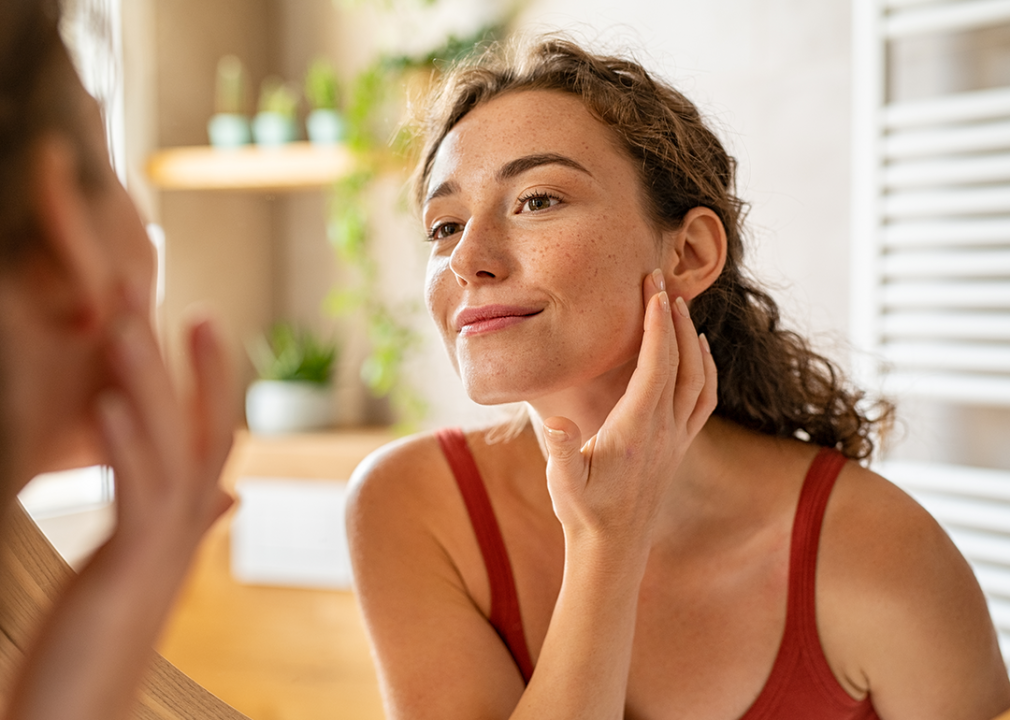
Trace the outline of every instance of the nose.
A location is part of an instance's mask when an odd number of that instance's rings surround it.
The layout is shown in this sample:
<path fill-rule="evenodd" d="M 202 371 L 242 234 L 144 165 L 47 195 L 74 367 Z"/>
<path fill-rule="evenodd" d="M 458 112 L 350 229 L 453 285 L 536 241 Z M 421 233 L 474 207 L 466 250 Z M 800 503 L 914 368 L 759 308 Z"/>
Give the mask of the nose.
<path fill-rule="evenodd" d="M 453 249 L 450 257 L 449 266 L 460 286 L 505 279 L 509 272 L 510 260 L 507 250 L 507 242 L 502 229 L 489 222 L 484 222 L 472 216 L 466 224 L 459 240 Z"/>

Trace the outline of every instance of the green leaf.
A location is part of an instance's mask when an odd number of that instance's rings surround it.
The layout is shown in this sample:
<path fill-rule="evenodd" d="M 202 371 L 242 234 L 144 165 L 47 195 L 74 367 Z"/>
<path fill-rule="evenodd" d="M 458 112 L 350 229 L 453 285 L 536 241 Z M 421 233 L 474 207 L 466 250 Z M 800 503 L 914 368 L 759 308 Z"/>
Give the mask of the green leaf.
<path fill-rule="evenodd" d="M 246 347 L 260 378 L 269 380 L 302 381 L 324 384 L 329 382 L 337 357 L 337 347 L 334 342 L 321 340 L 308 330 L 298 329 L 287 323 L 275 324 L 266 336 L 260 335 Z"/>

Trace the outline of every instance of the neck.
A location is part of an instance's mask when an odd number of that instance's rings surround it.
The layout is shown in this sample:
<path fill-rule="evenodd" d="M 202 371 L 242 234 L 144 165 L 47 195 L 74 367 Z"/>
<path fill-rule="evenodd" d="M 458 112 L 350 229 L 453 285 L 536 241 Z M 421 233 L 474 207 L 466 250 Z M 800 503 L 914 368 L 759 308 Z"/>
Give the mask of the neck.
<path fill-rule="evenodd" d="M 564 417 L 575 423 L 579 428 L 583 442 L 587 441 L 598 432 L 625 392 L 635 367 L 636 358 L 628 363 L 592 380 L 586 384 L 565 389 L 528 402 L 532 423 L 542 450 L 545 448 L 542 436 L 543 432 L 543 421 L 552 417 Z"/>
<path fill-rule="evenodd" d="M 772 438 L 746 429 L 728 420 L 713 415 L 693 440 L 675 474 L 664 499 L 660 525 L 656 530 L 658 543 L 677 538 L 694 537 L 712 527 L 725 528 L 727 522 L 738 524 L 746 517 L 761 517 L 760 509 L 773 497 L 752 494 L 748 489 L 762 487 L 763 483 L 743 483 L 740 478 L 762 476 L 766 467 L 780 467 L 785 459 L 782 455 L 785 446 L 796 442 Z M 547 454 L 543 436 L 543 421 L 554 416 L 563 416 L 575 422 L 580 428 L 583 444 L 596 434 L 624 392 L 602 389 L 593 394 L 570 391 L 528 403 L 533 428 L 545 459 Z M 754 467 L 754 458 L 762 458 L 765 462 Z M 751 528 L 740 526 L 739 530 L 745 534 Z"/>

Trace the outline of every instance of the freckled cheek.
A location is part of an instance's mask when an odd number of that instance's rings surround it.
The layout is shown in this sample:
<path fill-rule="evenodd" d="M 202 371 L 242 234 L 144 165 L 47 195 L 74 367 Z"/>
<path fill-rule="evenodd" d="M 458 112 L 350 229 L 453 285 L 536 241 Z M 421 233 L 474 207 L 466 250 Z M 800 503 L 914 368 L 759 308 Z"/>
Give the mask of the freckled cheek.
<path fill-rule="evenodd" d="M 540 246 L 541 272 L 559 287 L 567 287 L 566 295 L 584 309 L 590 306 L 614 302 L 614 292 L 631 284 L 637 289 L 640 262 L 629 251 L 627 239 L 620 234 L 616 223 L 608 224 L 605 218 L 598 218 L 599 222 L 584 222 L 571 227 L 567 233 L 553 242 Z"/>
<path fill-rule="evenodd" d="M 456 284 L 453 276 L 448 267 L 448 260 L 432 259 L 428 264 L 425 283 L 425 303 L 429 314 L 447 341 L 450 334 L 456 335 L 448 326 L 451 320 L 452 304 L 454 300 L 454 291 Z"/>

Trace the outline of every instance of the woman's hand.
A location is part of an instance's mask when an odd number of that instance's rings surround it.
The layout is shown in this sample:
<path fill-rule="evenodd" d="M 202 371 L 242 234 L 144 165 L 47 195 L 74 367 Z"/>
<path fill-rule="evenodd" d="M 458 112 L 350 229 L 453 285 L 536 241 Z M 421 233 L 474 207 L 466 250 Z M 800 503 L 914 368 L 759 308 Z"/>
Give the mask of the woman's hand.
<path fill-rule="evenodd" d="M 548 485 L 555 511 L 569 539 L 588 535 L 611 543 L 618 538 L 649 544 L 651 529 L 663 497 L 688 448 L 717 405 L 717 371 L 705 338 L 697 335 L 682 297 L 671 305 L 659 269 L 645 278 L 643 289 L 645 308 L 644 333 L 638 362 L 627 389 L 595 436 L 582 445 L 581 432 L 574 422 L 560 416 L 544 420 L 544 434 L 549 456 L 547 468 Z"/>
<path fill-rule="evenodd" d="M 118 524 L 113 535 L 63 591 L 33 642 L 6 711 L 6 717 L 28 720 L 56 717 L 73 720 L 108 720 L 127 716 L 135 701 L 138 686 L 150 660 L 152 648 L 201 536 L 233 501 L 217 484 L 233 433 L 231 382 L 222 346 L 208 321 L 197 322 L 188 333 L 194 385 L 187 408 L 177 399 L 141 301 L 125 299 L 125 309 L 107 346 L 113 385 L 99 396 L 96 411 L 116 478 Z"/>
<path fill-rule="evenodd" d="M 115 471 L 118 519 L 116 537 L 124 542 L 145 544 L 157 533 L 162 541 L 178 543 L 177 549 L 187 557 L 203 533 L 233 502 L 218 486 L 218 478 L 230 448 L 234 426 L 232 384 L 224 349 L 209 320 L 194 322 L 187 335 L 192 372 L 192 393 L 185 405 L 176 395 L 141 302 L 126 300 L 127 309 L 110 343 L 109 360 L 115 376 L 116 387 L 105 392 L 99 401 L 98 412 L 111 463 Z"/>

